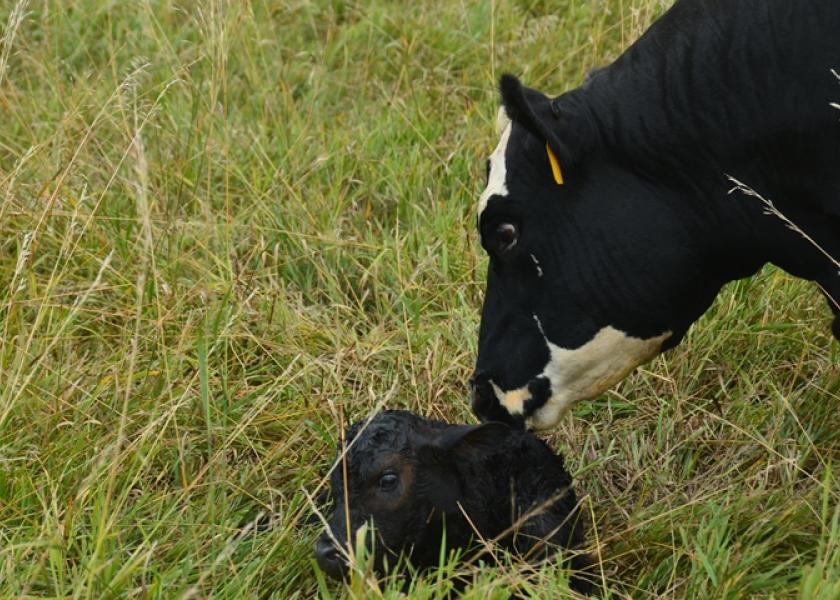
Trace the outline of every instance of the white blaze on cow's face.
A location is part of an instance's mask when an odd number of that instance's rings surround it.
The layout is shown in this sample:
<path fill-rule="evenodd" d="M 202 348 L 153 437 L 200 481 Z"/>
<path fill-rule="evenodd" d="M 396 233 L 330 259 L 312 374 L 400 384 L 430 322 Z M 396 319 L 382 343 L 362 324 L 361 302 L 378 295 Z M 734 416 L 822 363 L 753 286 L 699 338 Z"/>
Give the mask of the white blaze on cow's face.
<path fill-rule="evenodd" d="M 621 380 L 638 366 L 646 362 L 659 353 L 663 342 L 670 337 L 671 331 L 653 338 L 643 339 L 630 336 L 608 325 L 599 331 L 592 340 L 577 349 L 568 349 L 560 347 L 545 338 L 550 354 L 550 360 L 538 377 L 545 377 L 550 383 L 551 395 L 545 404 L 525 418 L 526 426 L 533 429 L 545 429 L 553 426 L 580 400 L 596 397 Z M 525 403 L 531 396 L 527 386 L 511 390 L 503 390 L 491 381 L 493 389 L 501 405 L 513 416 L 525 414 Z M 542 330 L 539 320 L 535 317 L 538 327 Z"/>
<path fill-rule="evenodd" d="M 496 148 L 489 158 L 490 166 L 487 185 L 485 189 L 479 197 L 478 216 L 480 218 L 491 196 L 508 196 L 506 181 L 507 172 L 505 158 L 506 152 L 512 129 L 512 123 L 505 112 L 504 108 L 500 108 L 498 113 L 496 122 L 497 132 L 501 132 L 501 138 Z"/>

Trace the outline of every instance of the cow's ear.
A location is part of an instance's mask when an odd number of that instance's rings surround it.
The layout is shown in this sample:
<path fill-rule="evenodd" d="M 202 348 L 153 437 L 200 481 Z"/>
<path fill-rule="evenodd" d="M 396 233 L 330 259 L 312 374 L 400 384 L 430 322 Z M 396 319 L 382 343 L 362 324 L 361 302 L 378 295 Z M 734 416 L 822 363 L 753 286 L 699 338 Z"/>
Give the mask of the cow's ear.
<path fill-rule="evenodd" d="M 545 141 L 559 161 L 560 166 L 573 165 L 582 161 L 588 149 L 592 144 L 592 133 L 586 117 L 580 113 L 569 95 L 553 99 L 536 90 L 526 87 L 513 75 L 505 74 L 500 79 L 500 90 L 503 106 L 508 118 L 520 124 Z"/>

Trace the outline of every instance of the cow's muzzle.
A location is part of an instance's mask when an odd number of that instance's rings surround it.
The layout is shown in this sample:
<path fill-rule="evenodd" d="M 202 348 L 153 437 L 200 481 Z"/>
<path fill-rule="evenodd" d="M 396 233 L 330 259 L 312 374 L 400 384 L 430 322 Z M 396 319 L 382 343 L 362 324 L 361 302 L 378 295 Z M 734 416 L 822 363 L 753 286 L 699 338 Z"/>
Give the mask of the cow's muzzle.
<path fill-rule="evenodd" d="M 469 382 L 472 392 L 472 410 L 482 422 L 491 421 L 502 422 L 519 429 L 524 429 L 524 418 L 520 415 L 511 415 L 500 402 L 491 383 L 491 379 L 487 371 L 476 370 Z"/>

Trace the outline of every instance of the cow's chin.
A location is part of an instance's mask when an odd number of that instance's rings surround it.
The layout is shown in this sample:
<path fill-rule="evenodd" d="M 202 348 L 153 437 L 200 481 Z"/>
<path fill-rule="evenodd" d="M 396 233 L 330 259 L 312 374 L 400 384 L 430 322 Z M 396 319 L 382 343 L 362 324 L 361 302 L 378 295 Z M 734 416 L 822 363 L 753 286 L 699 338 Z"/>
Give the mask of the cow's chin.
<path fill-rule="evenodd" d="M 541 373 L 525 386 L 512 390 L 502 390 L 491 382 L 495 396 L 500 406 L 515 420 L 523 421 L 528 429 L 546 429 L 555 426 L 560 420 L 577 402 L 596 397 L 626 377 L 632 370 L 656 356 L 661 350 L 663 343 L 672 335 L 671 331 L 646 339 L 630 336 L 608 325 L 599 331 L 589 342 L 576 349 L 566 349 L 558 346 L 546 339 L 550 352 L 550 360 Z"/>

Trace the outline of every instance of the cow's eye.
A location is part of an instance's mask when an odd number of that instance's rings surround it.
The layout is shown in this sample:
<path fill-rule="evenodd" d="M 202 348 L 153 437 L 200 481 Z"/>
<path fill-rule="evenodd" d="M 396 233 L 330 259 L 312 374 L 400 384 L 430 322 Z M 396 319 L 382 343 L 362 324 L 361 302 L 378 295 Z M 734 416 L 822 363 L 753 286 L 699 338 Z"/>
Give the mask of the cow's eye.
<path fill-rule="evenodd" d="M 498 224 L 494 231 L 495 241 L 495 246 L 498 253 L 503 253 L 508 251 L 514 247 L 518 240 L 518 229 L 514 224 L 505 222 Z"/>
<path fill-rule="evenodd" d="M 398 481 L 398 477 L 395 472 L 387 471 L 381 475 L 378 482 L 378 486 L 380 490 L 385 491 L 389 491 L 395 488 Z"/>

